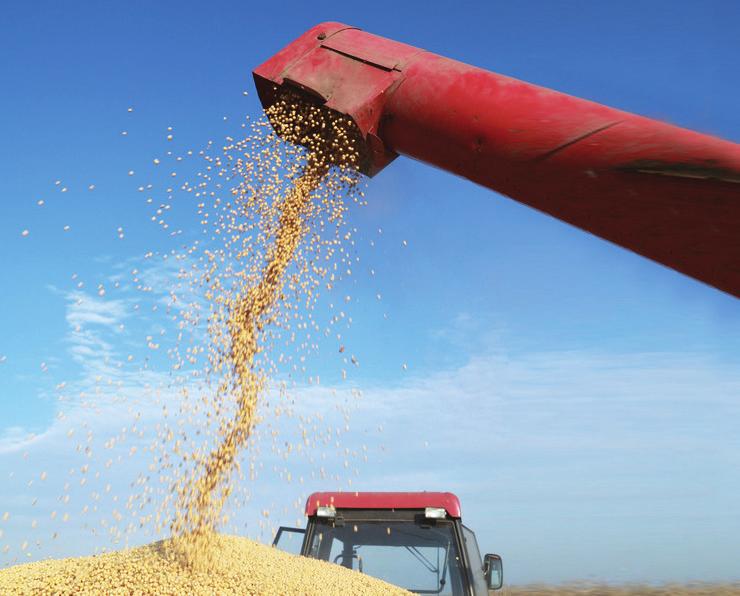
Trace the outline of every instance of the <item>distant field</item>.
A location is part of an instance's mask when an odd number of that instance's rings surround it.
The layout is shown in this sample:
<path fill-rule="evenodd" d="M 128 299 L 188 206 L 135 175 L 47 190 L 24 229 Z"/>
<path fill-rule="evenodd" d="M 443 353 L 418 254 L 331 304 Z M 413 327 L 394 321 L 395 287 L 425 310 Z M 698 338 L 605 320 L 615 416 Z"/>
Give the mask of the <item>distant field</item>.
<path fill-rule="evenodd" d="M 568 596 L 572 595 L 603 596 L 635 596 L 639 595 L 652 596 L 721 596 L 740 595 L 740 582 L 731 584 L 691 584 L 687 585 L 675 584 L 669 584 L 661 586 L 634 585 L 618 586 L 609 586 L 590 584 L 578 584 L 554 586 L 542 586 L 538 585 L 505 587 L 501 592 L 501 596 L 517 596 L 521 595 L 534 596 Z"/>

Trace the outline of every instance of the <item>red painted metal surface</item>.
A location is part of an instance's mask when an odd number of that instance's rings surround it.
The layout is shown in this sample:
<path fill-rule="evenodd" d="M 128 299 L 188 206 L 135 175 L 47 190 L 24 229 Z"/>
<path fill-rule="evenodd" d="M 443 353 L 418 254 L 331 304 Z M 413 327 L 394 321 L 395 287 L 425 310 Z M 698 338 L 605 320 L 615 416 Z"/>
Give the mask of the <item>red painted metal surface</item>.
<path fill-rule="evenodd" d="M 315 492 L 308 497 L 305 510 L 307 516 L 315 515 L 318 506 L 332 506 L 336 509 L 423 509 L 427 507 L 433 507 L 444 508 L 450 517 L 461 518 L 461 509 L 458 497 L 448 492 Z"/>
<path fill-rule="evenodd" d="M 740 298 L 740 144 L 663 123 L 496 74 L 337 23 L 326 23 L 316 26 L 254 71 L 256 85 L 264 105 L 271 104 L 282 87 L 298 88 L 319 103 L 352 117 L 366 142 L 368 157 L 363 170 L 373 176 L 401 153 L 469 179 Z"/>

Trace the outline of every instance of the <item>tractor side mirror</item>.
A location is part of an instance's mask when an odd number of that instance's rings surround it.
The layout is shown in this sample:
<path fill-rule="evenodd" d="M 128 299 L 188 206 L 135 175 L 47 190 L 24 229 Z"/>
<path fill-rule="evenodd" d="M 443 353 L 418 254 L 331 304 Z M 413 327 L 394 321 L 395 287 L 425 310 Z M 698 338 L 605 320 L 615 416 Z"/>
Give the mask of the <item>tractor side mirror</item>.
<path fill-rule="evenodd" d="M 484 570 L 487 586 L 489 590 L 497 590 L 501 588 L 503 584 L 503 571 L 502 560 L 500 556 L 496 554 L 486 554 L 484 558 Z"/>

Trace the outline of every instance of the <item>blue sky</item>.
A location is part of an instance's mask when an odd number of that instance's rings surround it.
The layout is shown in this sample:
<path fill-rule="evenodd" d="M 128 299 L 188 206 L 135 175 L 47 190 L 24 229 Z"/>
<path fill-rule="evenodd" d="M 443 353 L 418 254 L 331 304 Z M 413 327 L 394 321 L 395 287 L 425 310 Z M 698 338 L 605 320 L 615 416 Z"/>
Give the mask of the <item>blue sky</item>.
<path fill-rule="evenodd" d="M 339 450 L 326 451 L 329 479 L 310 478 L 311 461 L 293 461 L 293 476 L 306 475 L 304 485 L 287 484 L 278 477 L 286 464 L 266 447 L 256 461 L 279 470 L 249 485 L 254 503 L 239 517 L 243 532 L 267 539 L 257 512 L 271 507 L 270 524 L 295 523 L 293 504 L 309 490 L 348 486 L 363 489 L 452 490 L 460 495 L 467 522 L 477 531 L 481 548 L 503 554 L 509 581 L 739 579 L 733 554 L 740 551 L 740 301 L 469 183 L 410 160 L 399 159 L 367 185 L 368 206 L 351 211 L 362 270 L 336 292 L 353 296 L 345 341 L 360 361 L 347 383 L 340 383 L 338 354 L 329 347 L 309 362 L 326 380 L 327 391 L 298 386 L 295 407 L 305 413 L 326 412 L 326 424 L 345 427 L 337 402 L 353 410 L 341 446 L 352 454 L 348 469 Z M 334 2 L 208 3 L 14 3 L 6 6 L 0 27 L 3 190 L 1 226 L 3 282 L 0 305 L 0 478 L 9 478 L 0 495 L 1 530 L 0 564 L 12 562 L 23 539 L 33 541 L 32 518 L 48 519 L 76 456 L 65 423 L 117 433 L 127 412 L 114 403 L 107 379 L 146 413 L 153 409 L 144 384 L 160 384 L 167 368 L 147 351 L 143 338 L 167 327 L 155 304 L 122 281 L 133 267 L 143 270 L 160 293 L 170 278 L 161 260 L 143 258 L 148 251 L 165 252 L 176 242 L 150 221 L 149 195 L 158 203 L 170 169 L 185 178 L 199 167 L 186 153 L 239 132 L 244 116 L 260 116 L 250 70 L 317 21 L 338 20 L 498 72 L 740 142 L 737 69 L 739 5 L 735 2 L 492 2 L 378 2 L 368 9 Z M 87 553 L 93 543 L 75 515 L 60 531 L 65 543 L 43 541 L 31 558 Z M 197 225 L 191 206 L 180 201 L 170 217 L 186 238 Z M 130 353 L 137 363 L 153 358 L 149 370 L 117 369 L 110 362 Z M 95 415 L 75 406 L 80 391 L 98 397 L 102 408 Z M 185 160 L 168 159 L 165 174 L 151 163 L 170 149 Z M 137 470 L 137 462 L 124 458 L 113 484 Z M 39 482 L 39 470 L 57 470 L 59 477 Z M 61 382 L 70 399 L 57 402 Z"/>

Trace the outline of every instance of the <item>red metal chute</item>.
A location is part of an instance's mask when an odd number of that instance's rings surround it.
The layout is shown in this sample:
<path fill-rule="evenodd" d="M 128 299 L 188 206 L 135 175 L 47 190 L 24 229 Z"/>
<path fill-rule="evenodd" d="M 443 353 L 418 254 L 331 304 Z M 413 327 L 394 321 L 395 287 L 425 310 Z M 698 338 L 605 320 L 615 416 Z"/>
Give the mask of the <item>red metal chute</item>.
<path fill-rule="evenodd" d="M 367 159 L 362 171 L 373 176 L 401 153 L 457 174 L 740 298 L 740 145 L 605 106 L 496 74 L 338 23 L 324 23 L 313 28 L 255 70 L 255 83 L 264 106 L 272 104 L 282 88 L 296 89 L 329 108 L 352 117 L 366 142 Z"/>

